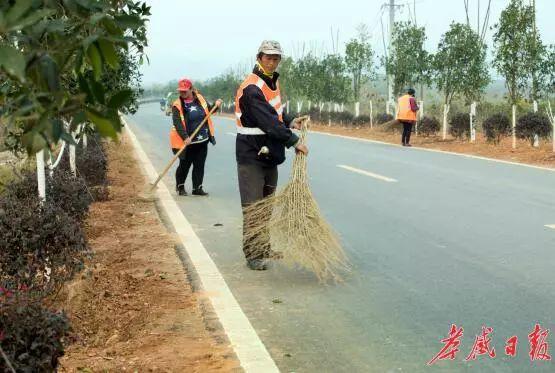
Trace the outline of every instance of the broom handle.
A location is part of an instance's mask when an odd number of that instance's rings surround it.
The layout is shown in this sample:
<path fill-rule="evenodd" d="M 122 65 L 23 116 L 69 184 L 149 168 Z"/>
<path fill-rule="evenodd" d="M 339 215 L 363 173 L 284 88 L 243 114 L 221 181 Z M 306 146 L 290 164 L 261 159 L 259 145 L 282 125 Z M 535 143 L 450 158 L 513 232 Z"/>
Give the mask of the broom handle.
<path fill-rule="evenodd" d="M 150 191 L 154 190 L 160 181 L 170 169 L 179 156 L 185 149 L 188 145 L 186 143 L 174 156 L 167 165 L 163 171 L 152 185 Z M 194 138 L 214 112 L 219 106 L 215 105 L 209 113 L 205 117 L 201 123 L 189 137 L 190 138 Z"/>

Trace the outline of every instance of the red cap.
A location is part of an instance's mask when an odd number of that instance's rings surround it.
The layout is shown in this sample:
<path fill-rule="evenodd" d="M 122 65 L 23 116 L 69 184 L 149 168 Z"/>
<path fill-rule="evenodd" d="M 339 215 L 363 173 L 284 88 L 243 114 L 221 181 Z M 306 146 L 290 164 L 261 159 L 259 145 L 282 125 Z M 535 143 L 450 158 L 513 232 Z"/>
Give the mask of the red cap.
<path fill-rule="evenodd" d="M 179 80 L 177 90 L 180 91 L 184 91 L 188 90 L 192 88 L 192 81 L 186 78 L 183 78 Z"/>

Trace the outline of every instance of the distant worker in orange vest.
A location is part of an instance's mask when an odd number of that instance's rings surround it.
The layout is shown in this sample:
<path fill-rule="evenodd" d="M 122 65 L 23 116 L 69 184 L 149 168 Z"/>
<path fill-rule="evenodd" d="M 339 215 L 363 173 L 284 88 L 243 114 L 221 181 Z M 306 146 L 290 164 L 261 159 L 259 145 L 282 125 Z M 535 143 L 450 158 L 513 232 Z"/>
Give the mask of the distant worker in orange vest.
<path fill-rule="evenodd" d="M 410 147 L 410 138 L 413 124 L 415 124 L 417 120 L 417 113 L 419 108 L 416 102 L 415 95 L 415 90 L 412 88 L 408 88 L 406 94 L 402 96 L 398 99 L 398 109 L 397 120 L 403 124 L 402 145 Z"/>
<path fill-rule="evenodd" d="M 236 159 L 238 167 L 238 177 L 239 189 L 243 211 L 243 227 L 247 226 L 247 217 L 244 212 L 245 207 L 273 194 L 277 186 L 278 174 L 277 166 L 285 161 L 285 148 L 293 148 L 297 151 L 308 155 L 308 149 L 304 144 L 300 143 L 299 138 L 291 129 L 300 129 L 304 118 L 295 118 L 284 113 L 284 106 L 281 99 L 281 93 L 278 79 L 279 75 L 276 70 L 284 53 L 278 41 L 266 40 L 259 47 L 257 56 L 257 64 L 238 89 L 235 100 L 235 110 L 237 126 L 236 149 Z M 250 241 L 245 238 L 245 228 L 244 228 L 243 249 L 248 268 L 255 270 L 267 270 L 267 259 L 279 258 L 279 254 L 272 252 L 268 236 L 266 247 L 253 247 Z"/>
<path fill-rule="evenodd" d="M 180 155 L 179 164 L 176 173 L 176 191 L 181 196 L 186 196 L 185 182 L 190 168 L 192 165 L 192 194 L 199 196 L 206 196 L 209 194 L 203 190 L 204 169 L 207 156 L 208 144 L 216 145 L 213 123 L 211 117 L 206 121 L 208 126 L 205 125 L 196 135 L 193 139 L 190 136 L 196 129 L 214 106 L 220 106 L 223 100 L 219 99 L 212 105 L 208 104 L 204 97 L 197 91 L 193 87 L 191 80 L 184 78 L 178 81 L 178 87 L 179 97 L 172 103 L 172 112 L 173 126 L 170 132 L 170 144 L 174 155 L 187 143 L 186 149 Z"/>

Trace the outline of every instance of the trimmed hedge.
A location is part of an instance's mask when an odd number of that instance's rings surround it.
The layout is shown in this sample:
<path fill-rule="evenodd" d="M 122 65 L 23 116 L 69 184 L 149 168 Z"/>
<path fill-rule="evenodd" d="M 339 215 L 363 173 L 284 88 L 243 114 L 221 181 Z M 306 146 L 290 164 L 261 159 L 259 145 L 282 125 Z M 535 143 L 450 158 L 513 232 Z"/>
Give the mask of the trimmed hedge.
<path fill-rule="evenodd" d="M 529 140 L 533 144 L 534 142 L 534 135 L 538 134 L 537 135 L 541 138 L 547 138 L 551 135 L 552 127 L 551 123 L 548 117 L 543 114 L 531 112 L 525 114 L 519 118 L 516 124 L 516 136 L 521 139 L 525 139 Z"/>
<path fill-rule="evenodd" d="M 64 341 L 69 335 L 71 329 L 67 318 L 64 313 L 53 312 L 45 308 L 41 304 L 22 297 L 17 297 L 0 287 L 0 346 L 13 368 L 17 372 L 57 372 L 59 358 L 64 355 Z M 11 372 L 4 358 L 0 357 L 0 372 Z"/>
<path fill-rule="evenodd" d="M 22 286 L 39 295 L 51 293 L 59 288 L 63 282 L 72 278 L 74 274 L 83 267 L 83 263 L 88 251 L 84 233 L 78 220 L 67 214 L 57 203 L 41 203 L 37 196 L 26 198 L 13 198 L 13 196 L 1 196 L 0 201 L 0 284 L 12 289 L 16 289 Z"/>
<path fill-rule="evenodd" d="M 434 136 L 440 131 L 440 123 L 438 119 L 434 117 L 432 117 L 424 116 L 421 121 L 418 122 L 418 134 L 425 137 Z"/>
<path fill-rule="evenodd" d="M 459 139 L 466 139 L 470 138 L 470 117 L 469 113 L 455 113 L 451 118 L 449 122 L 450 127 L 449 130 L 450 134 Z"/>
<path fill-rule="evenodd" d="M 52 177 L 46 176 L 46 192 L 48 201 L 57 205 L 73 218 L 80 220 L 84 220 L 88 212 L 89 206 L 93 199 L 83 179 L 78 177 L 73 176 L 70 172 L 63 169 L 56 169 Z M 35 172 L 27 171 L 22 174 L 22 178 L 9 183 L 5 188 L 5 194 L 7 198 L 26 199 L 38 196 L 37 176 Z"/>
<path fill-rule="evenodd" d="M 508 116 L 502 113 L 498 113 L 489 117 L 484 121 L 482 125 L 483 131 L 487 141 L 498 145 L 502 137 L 510 135 L 512 130 L 510 120 Z"/>

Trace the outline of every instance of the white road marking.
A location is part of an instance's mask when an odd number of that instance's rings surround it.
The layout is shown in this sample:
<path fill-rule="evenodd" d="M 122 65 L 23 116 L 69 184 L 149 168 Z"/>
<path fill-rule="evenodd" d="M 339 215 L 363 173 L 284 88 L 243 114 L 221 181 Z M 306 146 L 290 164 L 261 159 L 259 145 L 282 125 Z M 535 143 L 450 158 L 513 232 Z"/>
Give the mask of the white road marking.
<path fill-rule="evenodd" d="M 545 225 L 545 227 L 553 229 L 555 229 L 555 224 L 550 224 L 552 225 Z"/>
<path fill-rule="evenodd" d="M 279 373 L 278 368 L 227 285 L 222 275 L 215 264 L 163 181 L 161 181 L 155 192 L 159 200 L 160 206 L 164 209 L 174 228 L 194 269 L 198 275 L 203 292 L 209 300 L 228 338 L 230 343 L 245 372 L 260 372 Z M 124 127 L 132 142 L 137 160 L 148 179 L 155 180 L 158 174 L 136 137 L 127 123 Z"/>
<path fill-rule="evenodd" d="M 237 133 L 232 132 L 226 132 L 227 135 L 234 136 L 235 138 L 236 134 Z"/>
<path fill-rule="evenodd" d="M 364 170 L 345 165 L 337 165 L 337 167 L 341 168 L 357 173 L 368 176 L 387 182 L 399 182 L 395 179 L 391 178 L 374 173 Z"/>

